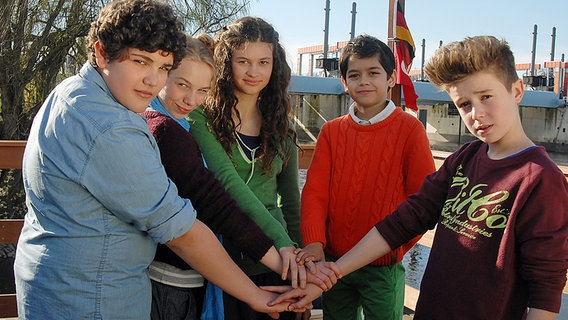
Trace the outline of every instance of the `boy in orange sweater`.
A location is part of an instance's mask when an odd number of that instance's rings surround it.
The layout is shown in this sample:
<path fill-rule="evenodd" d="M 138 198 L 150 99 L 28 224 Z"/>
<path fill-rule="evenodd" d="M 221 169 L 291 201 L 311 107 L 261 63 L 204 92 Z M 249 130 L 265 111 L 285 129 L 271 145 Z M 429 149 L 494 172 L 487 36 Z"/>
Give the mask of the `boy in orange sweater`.
<path fill-rule="evenodd" d="M 298 251 L 297 262 L 324 261 L 324 251 L 328 260 L 334 261 L 348 251 L 379 221 L 383 219 L 410 195 L 418 190 L 425 176 L 433 172 L 435 168 L 428 140 L 423 125 L 417 119 L 396 106 L 387 97 L 388 92 L 395 84 L 395 62 L 393 54 L 388 46 L 374 37 L 363 35 L 354 39 L 343 49 L 340 59 L 341 78 L 346 90 L 354 101 L 347 114 L 324 124 L 319 135 L 314 155 L 302 194 L 301 209 L 301 230 L 305 247 Z M 356 319 L 361 306 L 366 319 L 401 319 L 404 305 L 405 271 L 401 263 L 403 256 L 418 239 L 416 239 L 339 280 L 331 290 L 323 294 L 323 311 L 326 319 Z"/>

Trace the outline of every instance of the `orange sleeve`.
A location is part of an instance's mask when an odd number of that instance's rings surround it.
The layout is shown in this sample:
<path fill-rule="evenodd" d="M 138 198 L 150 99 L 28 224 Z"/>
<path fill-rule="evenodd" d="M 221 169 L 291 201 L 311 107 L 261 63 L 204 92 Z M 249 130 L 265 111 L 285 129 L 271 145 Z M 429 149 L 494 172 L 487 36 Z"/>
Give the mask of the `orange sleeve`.
<path fill-rule="evenodd" d="M 331 144 L 329 138 L 329 131 L 333 128 L 327 123 L 322 126 L 314 152 L 313 158 L 307 173 L 306 182 L 302 191 L 301 202 L 301 211 L 300 228 L 302 235 L 304 246 L 313 242 L 322 242 L 326 246 L 326 221 L 328 216 L 329 194 L 329 188 L 331 172 Z"/>
<path fill-rule="evenodd" d="M 425 177 L 436 170 L 428 138 L 425 130 L 421 124 L 416 126 L 412 126 L 410 130 L 412 131 L 409 135 L 409 143 L 406 144 L 405 156 L 405 160 L 406 184 L 407 197 L 417 192 L 422 184 Z M 422 235 L 416 237 L 401 247 L 404 253 L 408 252 L 420 239 Z"/>

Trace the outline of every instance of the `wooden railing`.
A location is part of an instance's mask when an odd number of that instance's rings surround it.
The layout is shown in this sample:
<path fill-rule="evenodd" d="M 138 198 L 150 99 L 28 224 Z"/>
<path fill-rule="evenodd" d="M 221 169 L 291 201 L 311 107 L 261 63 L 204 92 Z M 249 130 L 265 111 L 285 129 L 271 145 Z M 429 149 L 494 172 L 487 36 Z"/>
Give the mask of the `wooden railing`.
<path fill-rule="evenodd" d="M 10 141 L 0 140 L 0 169 L 21 169 L 24 150 L 26 141 Z M 23 224 L 23 219 L 0 219 L 0 244 L 16 244 Z M 0 318 L 11 317 L 17 317 L 17 311 L 15 294 L 0 294 Z M 311 144 L 301 144 L 298 156 L 299 164 L 299 169 L 307 169 L 311 162 L 313 155 L 315 145 Z M 407 285 L 405 297 L 405 306 L 414 310 L 419 292 L 418 290 Z M 439 168 L 449 153 L 443 152 L 433 151 L 433 157 L 435 162 L 436 168 Z M 428 231 L 418 243 L 425 246 L 431 247 L 434 231 Z M 568 180 L 568 167 L 560 167 Z M 564 290 L 564 294 L 568 294 L 568 283 Z"/>
<path fill-rule="evenodd" d="M 21 169 L 24 149 L 27 141 L 8 141 L 0 140 L 0 169 Z M 23 224 L 23 219 L 0 219 L 0 244 L 16 244 Z M 16 299 L 15 294 L 0 294 L 0 318 L 11 317 L 17 317 Z"/>

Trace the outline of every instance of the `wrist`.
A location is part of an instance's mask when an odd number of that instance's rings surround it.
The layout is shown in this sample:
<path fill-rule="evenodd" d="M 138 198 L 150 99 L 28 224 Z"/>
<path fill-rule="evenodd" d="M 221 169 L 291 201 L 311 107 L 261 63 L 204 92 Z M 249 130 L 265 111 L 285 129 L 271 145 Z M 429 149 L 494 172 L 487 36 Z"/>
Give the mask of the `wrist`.
<path fill-rule="evenodd" d="M 278 249 L 279 253 L 285 253 L 294 252 L 294 251 L 296 248 L 297 247 L 290 245 L 292 246 L 284 246 Z"/>
<path fill-rule="evenodd" d="M 314 241 L 305 246 L 306 247 L 314 248 L 315 249 L 319 249 L 323 250 L 324 246 L 324 242 Z"/>

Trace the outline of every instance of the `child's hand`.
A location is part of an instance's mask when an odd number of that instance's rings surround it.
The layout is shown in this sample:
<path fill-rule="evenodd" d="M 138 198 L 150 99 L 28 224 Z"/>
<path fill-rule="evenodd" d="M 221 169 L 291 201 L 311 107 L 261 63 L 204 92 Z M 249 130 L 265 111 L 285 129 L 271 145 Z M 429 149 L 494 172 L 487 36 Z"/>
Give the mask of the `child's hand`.
<path fill-rule="evenodd" d="M 290 286 L 262 286 L 260 287 L 264 292 L 264 293 L 269 295 L 272 299 L 267 302 L 264 307 L 260 306 L 250 306 L 255 310 L 268 313 L 273 318 L 277 319 L 272 312 L 294 311 L 292 312 L 303 313 L 312 309 L 313 307 L 312 302 L 304 303 L 300 306 L 291 307 L 291 306 L 299 301 L 293 297 L 295 295 L 289 295 L 293 298 L 287 299 L 281 299 L 282 295 L 279 296 L 278 294 L 285 294 L 295 289 Z M 306 290 L 304 289 L 296 288 L 299 290 Z M 278 298 L 279 302 L 275 302 Z M 267 309 L 270 311 L 265 311 Z"/>
<path fill-rule="evenodd" d="M 282 279 L 285 280 L 290 276 L 290 280 L 293 288 L 297 288 L 299 283 L 299 287 L 305 288 L 307 281 L 306 268 L 302 265 L 296 263 L 295 247 L 290 246 L 288 247 L 283 247 L 278 250 L 281 256 L 283 265 L 282 270 Z"/>
<path fill-rule="evenodd" d="M 308 272 L 307 275 L 307 281 L 320 287 L 323 291 L 327 291 L 331 289 L 331 287 L 337 283 L 337 281 L 341 276 L 339 269 L 334 262 L 318 262 L 315 266 L 316 273 Z"/>
<path fill-rule="evenodd" d="M 313 284 L 308 284 L 305 289 L 300 288 L 296 288 L 288 291 L 279 291 L 284 293 L 279 296 L 268 304 L 270 306 L 277 305 L 281 305 L 282 303 L 291 302 L 289 306 L 287 311 L 302 312 L 305 310 L 312 309 L 312 305 L 311 302 L 317 298 L 323 293 L 320 287 Z M 279 292 L 275 290 L 275 285 L 270 287 L 260 287 L 265 290 L 269 290 L 272 292 Z"/>
<path fill-rule="evenodd" d="M 310 262 L 315 262 L 324 261 L 324 257 L 323 244 L 320 242 L 314 242 L 309 244 L 303 248 L 299 248 L 295 250 L 296 256 L 296 262 L 301 265 L 304 265 Z"/>

